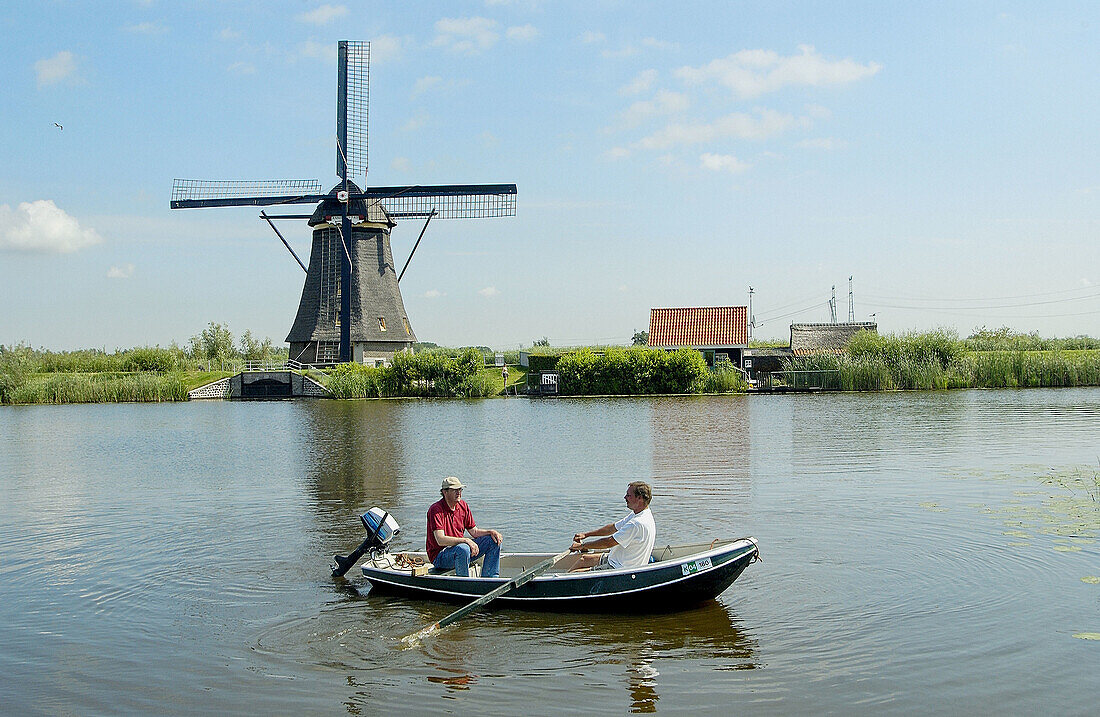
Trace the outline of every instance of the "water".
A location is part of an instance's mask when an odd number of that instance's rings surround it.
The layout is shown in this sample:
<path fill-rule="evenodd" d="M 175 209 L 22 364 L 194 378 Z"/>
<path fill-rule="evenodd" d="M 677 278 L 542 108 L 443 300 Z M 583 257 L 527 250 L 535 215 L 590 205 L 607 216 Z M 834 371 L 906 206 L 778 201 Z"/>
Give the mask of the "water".
<path fill-rule="evenodd" d="M 1100 389 L 628 399 L 225 403 L 0 408 L 0 699 L 6 713 L 374 713 L 385 710 L 443 713 L 609 713 L 694 710 L 706 713 L 1089 713 L 1094 709 L 1100 642 L 1074 636 L 1100 632 L 1100 586 L 1081 579 L 1100 574 L 1096 529 L 1074 521 L 1074 494 L 1049 478 L 1096 468 L 1100 449 Z M 623 486 L 636 478 L 652 482 L 659 544 L 755 535 L 764 555 L 718 600 L 686 613 L 651 616 L 548 615 L 502 609 L 472 616 L 413 650 L 400 650 L 399 638 L 447 614 L 454 607 L 372 595 L 360 575 L 341 582 L 328 576 L 329 557 L 352 549 L 363 536 L 356 515 L 373 504 L 389 508 L 405 529 L 397 541 L 405 549 L 422 546 L 424 514 L 446 474 L 461 476 L 478 524 L 503 531 L 506 549 L 559 551 L 574 533 L 621 517 Z"/>

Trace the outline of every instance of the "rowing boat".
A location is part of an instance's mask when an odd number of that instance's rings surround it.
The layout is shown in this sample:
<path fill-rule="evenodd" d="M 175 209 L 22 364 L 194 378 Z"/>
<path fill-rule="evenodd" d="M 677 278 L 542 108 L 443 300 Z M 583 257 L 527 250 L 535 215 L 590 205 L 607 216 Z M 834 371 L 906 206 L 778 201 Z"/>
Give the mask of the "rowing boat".
<path fill-rule="evenodd" d="M 685 608 L 715 598 L 729 588 L 751 562 L 759 561 L 759 550 L 755 540 L 751 537 L 654 549 L 650 563 L 641 567 L 569 572 L 581 556 L 573 555 L 561 560 L 551 569 L 497 598 L 497 603 L 512 607 L 537 610 L 662 612 Z M 458 577 L 453 570 L 441 571 L 429 567 L 424 553 L 393 553 L 388 550 L 375 550 L 361 567 L 374 592 L 453 602 L 467 602 L 484 595 L 543 560 L 552 557 L 553 553 L 501 553 L 499 578 L 478 577 L 476 564 L 471 567 L 471 577 Z"/>

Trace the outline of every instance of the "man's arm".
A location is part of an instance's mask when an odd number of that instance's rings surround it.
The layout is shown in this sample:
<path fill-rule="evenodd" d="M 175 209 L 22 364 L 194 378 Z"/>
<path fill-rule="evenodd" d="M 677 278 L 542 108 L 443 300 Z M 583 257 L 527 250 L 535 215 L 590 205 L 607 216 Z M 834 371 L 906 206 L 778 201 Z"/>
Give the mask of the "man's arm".
<path fill-rule="evenodd" d="M 436 528 L 433 532 L 433 536 L 437 544 L 442 548 L 450 547 L 461 544 L 467 544 L 471 547 L 472 555 L 477 555 L 477 547 L 474 541 L 465 537 L 453 537 L 446 534 L 443 529 Z"/>
<path fill-rule="evenodd" d="M 616 532 L 616 528 L 614 524 L 609 524 L 591 531 L 575 533 L 571 550 L 611 548 L 619 544 L 612 536 Z M 582 545 L 582 542 L 588 538 L 598 535 L 598 539 Z"/>
<path fill-rule="evenodd" d="M 496 530 L 488 529 L 483 529 L 475 527 L 468 528 L 469 533 L 474 539 L 489 534 L 498 545 L 502 544 L 502 534 Z"/>

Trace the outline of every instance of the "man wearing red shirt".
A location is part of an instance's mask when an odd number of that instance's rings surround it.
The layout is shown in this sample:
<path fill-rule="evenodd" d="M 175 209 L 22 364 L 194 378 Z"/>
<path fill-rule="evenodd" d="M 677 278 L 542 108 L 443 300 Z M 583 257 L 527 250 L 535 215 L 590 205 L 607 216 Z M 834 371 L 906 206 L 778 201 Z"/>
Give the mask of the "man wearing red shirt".
<path fill-rule="evenodd" d="M 482 577 L 498 577 L 500 552 L 502 536 L 498 531 L 477 528 L 468 504 L 460 498 L 464 486 L 457 477 L 450 476 L 443 480 L 441 488 L 441 499 L 430 506 L 427 515 L 427 531 L 426 548 L 429 559 L 437 569 L 447 570 L 453 567 L 457 576 L 468 577 L 470 561 L 484 555 Z M 471 537 L 464 537 L 467 531 Z"/>

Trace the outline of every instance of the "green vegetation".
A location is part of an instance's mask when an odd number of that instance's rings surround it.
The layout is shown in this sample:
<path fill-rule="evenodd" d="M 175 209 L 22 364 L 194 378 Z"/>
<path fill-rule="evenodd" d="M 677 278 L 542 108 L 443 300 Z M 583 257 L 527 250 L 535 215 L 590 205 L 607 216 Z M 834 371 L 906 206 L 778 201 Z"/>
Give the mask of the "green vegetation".
<path fill-rule="evenodd" d="M 1064 338 L 1042 339 L 1037 332 L 1026 334 L 1012 332 L 1008 327 L 991 330 L 982 327 L 963 341 L 969 351 L 1065 351 L 1100 350 L 1100 339 L 1083 336 Z"/>
<path fill-rule="evenodd" d="M 632 347 L 628 349 L 612 348 L 596 353 L 590 349 L 580 349 L 558 357 L 556 368 L 560 377 L 560 390 L 565 395 L 619 395 L 693 393 L 702 392 L 709 372 L 700 352 L 692 349 L 682 349 L 672 352 L 652 348 Z"/>
<path fill-rule="evenodd" d="M 522 392 L 529 372 L 558 370 L 562 395 L 625 395 L 746 392 L 748 387 L 740 370 L 726 362 L 708 370 L 700 353 L 689 348 L 671 352 L 646 346 L 554 348 L 543 338 L 529 357 L 529 369 L 519 367 L 519 351 L 500 352 L 509 366 L 508 385 L 491 359 L 497 353 L 487 347 L 444 348 L 422 343 L 416 353 L 399 353 L 388 368 L 346 365 L 313 376 L 340 398 L 391 397 L 481 397 Z M 1069 339 L 1040 339 L 1037 334 L 1015 334 L 1004 328 L 993 331 L 982 329 L 963 340 L 949 330 L 891 335 L 860 332 L 842 354 L 793 358 L 784 362 L 786 385 L 816 386 L 830 390 L 869 391 L 904 389 L 1100 386 L 1100 340 L 1082 336 Z M 187 391 L 243 370 L 246 361 L 284 363 L 288 350 L 275 348 L 270 339 L 259 341 L 247 330 L 236 346 L 229 328 L 212 322 L 184 347 L 142 347 L 109 353 L 97 349 L 57 352 L 34 349 L 25 345 L 0 346 L 0 403 L 60 403 L 187 400 Z"/>
<path fill-rule="evenodd" d="M 483 354 L 475 349 L 466 349 L 454 359 L 443 352 L 431 351 L 416 354 L 398 353 L 390 366 L 370 367 L 354 364 L 343 364 L 333 370 L 326 382 L 326 386 L 336 398 L 368 398 L 406 396 L 469 397 L 485 397 L 499 392 L 500 376 L 495 378 L 486 370 Z"/>
<path fill-rule="evenodd" d="M 801 357 L 784 362 L 784 370 L 827 373 L 829 388 L 850 391 L 868 391 L 902 389 L 919 389 L 1100 386 L 1100 350 L 1029 349 L 1025 350 L 972 350 L 970 345 L 995 346 L 1011 346 L 1018 342 L 1043 341 L 1034 337 L 1013 335 L 1004 330 L 997 333 L 996 341 L 981 332 L 962 341 L 950 330 L 885 336 L 863 331 L 854 337 L 844 354 Z M 1074 339 L 1053 339 L 1037 345 L 1046 346 L 1085 345 L 1100 342 L 1086 337 Z"/>
<path fill-rule="evenodd" d="M 54 373 L 38 374 L 26 380 L 4 397 L 5 403 L 22 404 L 49 404 L 187 401 L 187 392 L 180 373 L 161 374 L 145 372 L 127 374 L 105 373 Z"/>

